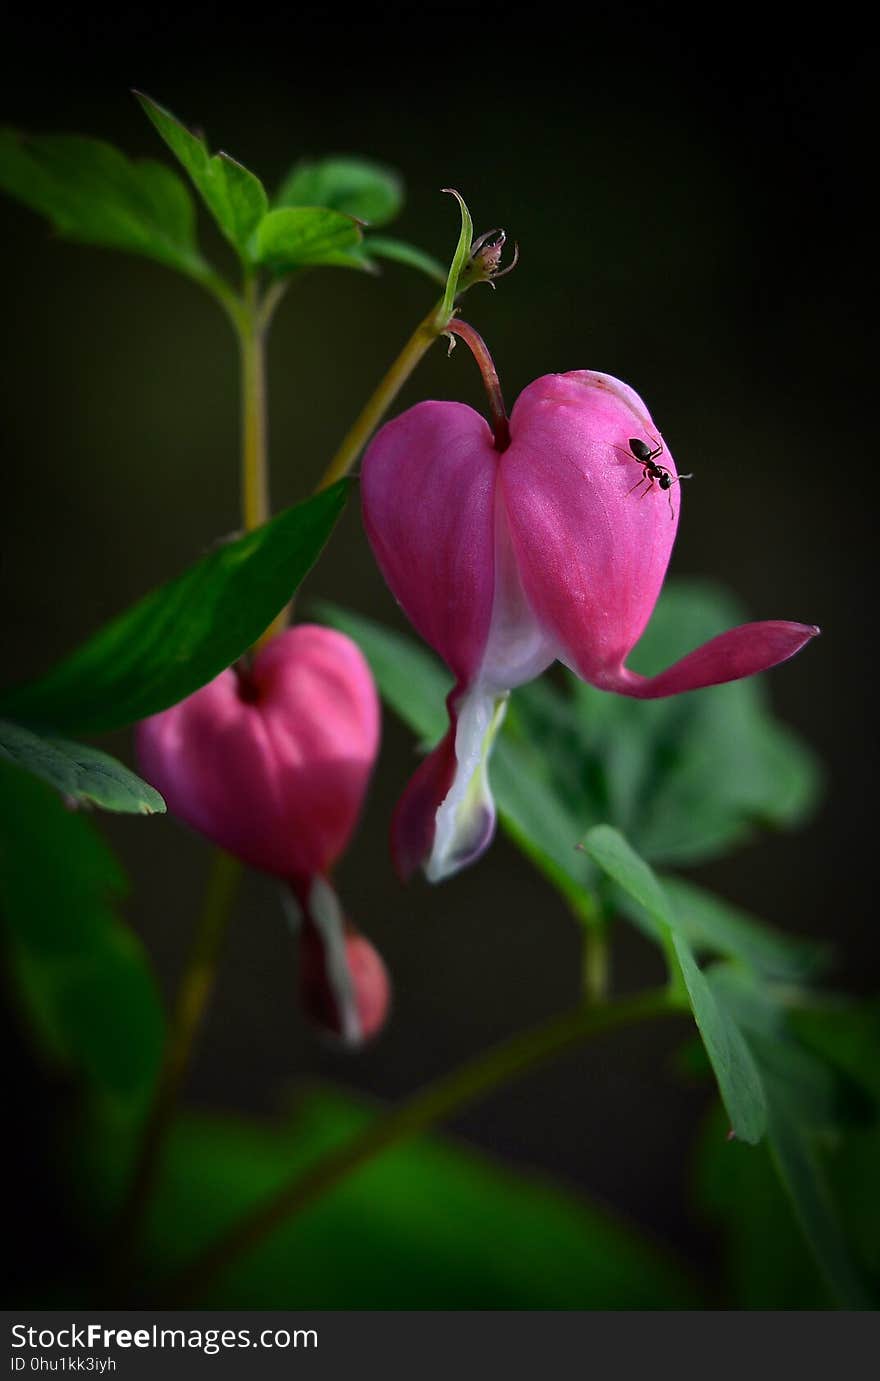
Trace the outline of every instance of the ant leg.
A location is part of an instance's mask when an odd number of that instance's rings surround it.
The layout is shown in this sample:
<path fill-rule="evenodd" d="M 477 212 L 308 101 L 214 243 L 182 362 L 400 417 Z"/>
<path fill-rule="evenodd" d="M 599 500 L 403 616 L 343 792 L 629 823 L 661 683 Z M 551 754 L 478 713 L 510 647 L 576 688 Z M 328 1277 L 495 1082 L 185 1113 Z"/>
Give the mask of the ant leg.
<path fill-rule="evenodd" d="M 664 448 L 663 443 L 659 441 L 649 433 L 648 434 L 651 438 L 652 443 L 651 458 L 653 460 L 664 452 Z"/>
<path fill-rule="evenodd" d="M 613 443 L 612 444 L 612 448 L 629 461 L 639 464 L 644 464 L 633 453 Z"/>
<path fill-rule="evenodd" d="M 646 471 L 635 485 L 627 492 L 627 496 L 631 494 L 643 484 L 647 480 L 649 480 L 649 487 L 654 483 L 653 479 L 647 471 Z M 644 492 L 647 493 L 648 489 Z"/>
<path fill-rule="evenodd" d="M 647 496 L 651 491 L 654 486 L 655 481 L 655 477 L 650 474 L 648 487 L 640 497 L 643 498 Z"/>

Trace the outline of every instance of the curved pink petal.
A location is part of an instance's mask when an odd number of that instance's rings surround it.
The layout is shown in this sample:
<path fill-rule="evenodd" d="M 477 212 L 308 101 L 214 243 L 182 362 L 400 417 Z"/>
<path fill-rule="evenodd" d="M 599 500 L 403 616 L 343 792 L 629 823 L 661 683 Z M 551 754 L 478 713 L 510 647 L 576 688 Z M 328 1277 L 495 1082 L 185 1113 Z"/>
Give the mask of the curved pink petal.
<path fill-rule="evenodd" d="M 435 837 L 437 813 L 448 793 L 455 774 L 455 722 L 437 746 L 427 755 L 409 782 L 395 808 L 391 826 L 391 850 L 394 867 L 402 881 L 408 881 L 419 869 L 431 854 Z"/>
<path fill-rule="evenodd" d="M 364 457 L 361 476 L 363 515 L 369 540 L 388 585 L 419 633 L 443 658 L 458 679 L 465 683 L 475 674 L 485 648 L 491 616 L 494 585 L 494 501 L 499 457 L 488 424 L 477 412 L 462 403 L 423 401 L 386 425 L 375 436 Z"/>
<path fill-rule="evenodd" d="M 616 673 L 605 673 L 602 680 L 596 682 L 601 688 L 636 698 L 660 698 L 741 679 L 766 670 L 792 657 L 820 631 L 818 627 L 783 621 L 766 621 L 742 625 L 717 636 L 693 651 L 664 671 L 653 677 L 643 677 L 622 666 Z"/>
<path fill-rule="evenodd" d="M 560 656 L 587 681 L 599 684 L 604 673 L 618 669 L 645 628 L 662 585 L 676 533 L 681 499 L 679 483 L 666 491 L 642 481 L 643 468 L 629 449 L 633 437 L 654 448 L 664 443 L 644 404 L 631 388 L 609 376 L 586 371 L 540 377 L 520 394 L 510 417 L 511 444 L 501 457 L 501 485 L 513 546 L 525 593 L 537 622 L 555 639 Z M 673 478 L 676 474 L 674 461 L 665 446 L 657 460 Z"/>
<path fill-rule="evenodd" d="M 260 651 L 247 672 L 230 669 L 180 703 L 138 725 L 137 748 L 143 775 L 164 794 L 169 811 L 251 866 L 283 878 L 308 877 L 325 872 L 344 851 L 357 820 L 378 747 L 380 722 L 378 698 L 366 660 L 351 640 L 333 629 L 301 624 L 277 637 Z"/>

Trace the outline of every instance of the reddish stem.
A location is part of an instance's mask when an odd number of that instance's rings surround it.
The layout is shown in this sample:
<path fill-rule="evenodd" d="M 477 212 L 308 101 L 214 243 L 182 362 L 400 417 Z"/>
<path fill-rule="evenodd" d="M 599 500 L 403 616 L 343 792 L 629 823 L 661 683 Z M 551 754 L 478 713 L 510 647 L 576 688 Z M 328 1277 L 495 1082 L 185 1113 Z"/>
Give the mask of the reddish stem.
<path fill-rule="evenodd" d="M 487 346 L 478 332 L 466 322 L 458 319 L 451 319 L 446 327 L 446 333 L 463 339 L 471 351 L 479 367 L 488 397 L 491 415 L 495 447 L 500 453 L 506 450 L 511 440 L 508 418 L 495 365 Z"/>

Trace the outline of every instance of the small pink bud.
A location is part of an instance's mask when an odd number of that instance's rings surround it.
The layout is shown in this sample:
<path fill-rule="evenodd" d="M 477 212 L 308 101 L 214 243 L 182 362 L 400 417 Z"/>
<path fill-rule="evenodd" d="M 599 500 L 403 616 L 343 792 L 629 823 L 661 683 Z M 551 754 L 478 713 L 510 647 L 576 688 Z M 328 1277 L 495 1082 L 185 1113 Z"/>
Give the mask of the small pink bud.
<path fill-rule="evenodd" d="M 251 866 L 287 880 L 308 880 L 327 873 L 344 851 L 355 826 L 378 749 L 380 708 L 372 676 L 360 650 L 343 633 L 306 623 L 281 634 L 257 653 L 250 668 L 230 668 L 184 701 L 138 725 L 137 748 L 143 775 L 163 793 L 170 812 Z"/>
<path fill-rule="evenodd" d="M 375 1037 L 385 1024 L 390 1009 L 391 983 L 384 962 L 373 945 L 342 915 L 336 896 L 324 879 L 317 879 L 306 898 L 301 899 L 302 917 L 299 933 L 300 965 L 300 995 L 303 1012 L 313 1027 L 350 1047 L 358 1047 Z"/>
<path fill-rule="evenodd" d="M 630 387 L 609 376 L 584 370 L 539 377 L 518 398 L 502 436 L 471 408 L 455 402 L 422 402 L 384 426 L 374 438 L 363 459 L 361 489 L 366 530 L 386 582 L 420 634 L 444 659 L 458 682 L 449 698 L 450 733 L 418 771 L 397 809 L 393 831 L 394 856 L 404 876 L 422 862 L 430 880 L 439 880 L 479 856 L 493 836 L 494 810 L 485 765 L 510 689 L 531 680 L 558 658 L 595 687 L 638 698 L 668 696 L 751 675 L 790 658 L 819 630 L 793 622 L 752 623 L 721 634 L 657 676 L 644 678 L 626 668 L 626 659 L 645 629 L 662 586 L 677 529 L 682 498 L 676 465 L 642 400 Z"/>
<path fill-rule="evenodd" d="M 469 257 L 462 270 L 458 285 L 459 294 L 477 283 L 484 282 L 493 285 L 495 280 L 505 276 L 515 268 L 519 260 L 519 248 L 515 244 L 511 260 L 507 266 L 502 268 L 502 258 L 507 241 L 507 234 L 502 228 L 483 233 L 471 245 Z"/>

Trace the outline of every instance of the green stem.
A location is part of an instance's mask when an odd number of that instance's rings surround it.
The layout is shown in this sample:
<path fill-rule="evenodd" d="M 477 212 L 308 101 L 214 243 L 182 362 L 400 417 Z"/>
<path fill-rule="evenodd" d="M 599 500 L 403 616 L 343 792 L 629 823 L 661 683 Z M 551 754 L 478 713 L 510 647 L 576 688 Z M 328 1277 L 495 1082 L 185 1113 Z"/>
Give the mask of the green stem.
<path fill-rule="evenodd" d="M 599 919 L 594 922 L 587 924 L 584 930 L 583 968 L 584 990 L 589 1000 L 595 1003 L 606 1001 L 610 979 L 610 948 L 608 940 L 608 927 L 604 919 Z"/>
<path fill-rule="evenodd" d="M 590 1037 L 639 1021 L 678 1012 L 665 987 L 603 1005 L 588 1005 L 513 1037 L 431 1084 L 404 1105 L 385 1114 L 350 1141 L 330 1153 L 247 1214 L 169 1285 L 160 1303 L 164 1307 L 180 1307 L 200 1296 L 239 1256 L 257 1247 L 268 1235 L 390 1147 L 398 1145 L 462 1110 L 469 1104 Z"/>
<path fill-rule="evenodd" d="M 247 278 L 244 291 L 244 315 L 239 328 L 242 406 L 242 463 L 241 484 L 243 521 L 246 532 L 261 526 L 268 519 L 270 511 L 268 477 L 265 354 L 266 329 L 261 322 L 256 284 L 252 276 Z"/>
<path fill-rule="evenodd" d="M 214 984 L 220 948 L 242 872 L 242 864 L 218 850 L 214 857 L 202 911 L 177 996 L 163 1063 L 141 1136 L 128 1193 L 116 1226 L 110 1287 L 121 1296 L 130 1277 L 131 1267 L 141 1228 L 156 1183 L 165 1138 L 190 1061 L 194 1040 Z"/>
<path fill-rule="evenodd" d="M 353 424 L 323 475 L 317 487 L 320 492 L 347 474 L 404 385 L 430 347 L 447 330 L 448 320 L 438 319 L 438 307 L 436 304 L 419 325 L 389 369 Z"/>

